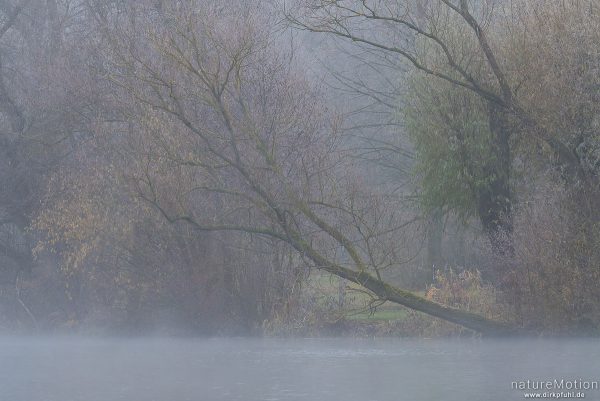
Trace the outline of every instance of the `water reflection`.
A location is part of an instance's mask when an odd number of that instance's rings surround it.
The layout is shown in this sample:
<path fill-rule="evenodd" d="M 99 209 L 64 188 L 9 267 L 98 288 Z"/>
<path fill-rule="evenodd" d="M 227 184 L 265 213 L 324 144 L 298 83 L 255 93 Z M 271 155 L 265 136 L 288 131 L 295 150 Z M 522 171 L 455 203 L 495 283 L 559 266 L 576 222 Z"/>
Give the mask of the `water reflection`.
<path fill-rule="evenodd" d="M 125 400 L 129 401 L 244 400 L 342 400 L 346 401 L 389 400 L 523 400 L 523 391 L 511 390 L 511 382 L 517 380 L 573 379 L 600 380 L 600 343 L 593 340 L 427 340 L 392 339 L 365 340 L 353 339 L 223 339 L 174 340 L 170 339 L 124 340 L 62 338 L 58 339 L 0 339 L 0 399 L 15 401 L 102 401 Z M 587 391 L 585 399 L 600 399 L 600 391 Z"/>

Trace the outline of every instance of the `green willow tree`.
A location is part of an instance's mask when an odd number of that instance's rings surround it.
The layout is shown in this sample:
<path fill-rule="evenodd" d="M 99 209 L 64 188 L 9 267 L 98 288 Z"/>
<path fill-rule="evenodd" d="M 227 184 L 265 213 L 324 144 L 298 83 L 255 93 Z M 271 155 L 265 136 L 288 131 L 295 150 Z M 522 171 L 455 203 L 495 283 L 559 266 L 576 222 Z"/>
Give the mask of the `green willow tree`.
<path fill-rule="evenodd" d="M 490 174 L 496 161 L 496 155 L 492 148 L 493 137 L 486 120 L 486 109 L 479 99 L 467 91 L 442 83 L 433 86 L 421 74 L 416 73 L 413 77 L 408 95 L 404 103 L 402 119 L 405 123 L 406 130 L 414 144 L 417 155 L 416 171 L 419 176 L 422 188 L 421 200 L 426 210 L 431 213 L 439 208 L 444 214 L 451 211 L 463 218 L 485 213 L 484 198 L 481 194 L 489 190 L 493 180 Z"/>
<path fill-rule="evenodd" d="M 407 66 L 412 67 L 427 81 L 426 89 L 442 87 L 448 102 L 469 103 L 475 116 L 466 115 L 466 109 L 457 116 L 451 115 L 443 130 L 448 133 L 460 128 L 464 130 L 463 146 L 448 144 L 454 160 L 444 157 L 449 167 L 460 175 L 449 177 L 443 169 L 440 174 L 451 180 L 446 187 L 451 194 L 445 203 L 462 209 L 469 208 L 477 214 L 484 229 L 494 243 L 501 233 L 511 233 L 514 195 L 511 189 L 511 169 L 517 144 L 527 143 L 543 148 L 551 162 L 559 168 L 568 182 L 594 184 L 597 178 L 583 167 L 584 158 L 578 150 L 579 143 L 559 129 L 551 110 L 543 110 L 532 100 L 537 97 L 543 105 L 557 93 L 550 94 L 540 83 L 548 73 L 548 65 L 555 65 L 561 70 L 552 72 L 562 84 L 573 69 L 566 66 L 572 53 L 593 54 L 593 27 L 597 27 L 597 8 L 591 1 L 550 2 L 514 1 L 498 4 L 494 1 L 469 2 L 465 0 L 399 1 L 361 1 L 307 0 L 288 12 L 288 18 L 294 26 L 314 32 L 327 34 L 398 61 L 398 71 Z M 440 197 L 443 185 L 435 186 L 425 171 L 425 184 L 433 198 Z M 484 155 L 489 156 L 482 164 L 479 153 L 463 152 L 469 148 L 474 151 L 477 146 L 485 147 Z M 544 41 L 544 36 L 555 38 L 555 46 L 535 47 Z M 422 93 L 421 106 L 432 106 L 430 94 Z M 475 158 L 460 167 L 456 162 L 464 156 Z M 458 105 L 447 104 L 440 107 L 446 113 Z M 439 118 L 421 109 L 421 117 Z M 440 150 L 435 142 L 430 152 L 432 156 Z M 428 139 L 424 138 L 420 144 L 422 152 Z M 574 37 L 585 37 L 585 40 L 573 41 Z M 474 139 L 472 134 L 477 131 L 480 138 Z M 556 82 L 547 82 L 552 87 L 557 88 Z M 495 248 L 502 253 L 502 243 Z M 456 177 L 465 178 L 458 184 Z M 436 114 L 440 108 L 433 104 Z M 456 123 L 455 118 L 466 118 Z M 469 191 L 461 194 L 461 188 Z"/>

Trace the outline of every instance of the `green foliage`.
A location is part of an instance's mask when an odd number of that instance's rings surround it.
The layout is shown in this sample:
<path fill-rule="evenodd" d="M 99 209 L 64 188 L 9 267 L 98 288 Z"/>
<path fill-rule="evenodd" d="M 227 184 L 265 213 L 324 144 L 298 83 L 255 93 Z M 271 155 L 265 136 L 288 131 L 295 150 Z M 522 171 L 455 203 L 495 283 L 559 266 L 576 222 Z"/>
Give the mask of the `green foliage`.
<path fill-rule="evenodd" d="M 422 204 L 427 211 L 437 208 L 455 211 L 459 216 L 468 217 L 476 210 L 477 193 L 486 187 L 493 178 L 486 170 L 486 166 L 493 162 L 495 157 L 492 146 L 492 137 L 488 126 L 486 105 L 473 93 L 439 80 L 432 80 L 420 73 L 416 73 L 411 77 L 406 105 L 403 109 L 403 116 L 407 131 L 413 141 L 417 155 L 416 173 L 422 185 Z"/>
<path fill-rule="evenodd" d="M 346 318 L 350 320 L 361 321 L 388 321 L 401 320 L 405 319 L 409 312 L 406 309 L 392 305 L 392 306 L 384 309 L 383 307 L 379 308 L 371 313 L 370 311 L 363 311 L 359 313 L 353 314 L 349 314 Z"/>

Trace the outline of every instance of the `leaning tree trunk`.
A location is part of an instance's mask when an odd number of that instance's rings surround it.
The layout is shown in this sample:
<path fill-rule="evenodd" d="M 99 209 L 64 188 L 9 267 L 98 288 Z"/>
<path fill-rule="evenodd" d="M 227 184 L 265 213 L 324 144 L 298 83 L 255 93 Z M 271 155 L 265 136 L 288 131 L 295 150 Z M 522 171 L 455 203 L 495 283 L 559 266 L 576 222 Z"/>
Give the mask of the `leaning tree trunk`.
<path fill-rule="evenodd" d="M 391 302 L 405 306 L 409 308 L 449 322 L 457 324 L 480 333 L 486 336 L 504 336 L 520 334 L 520 330 L 505 323 L 486 318 L 478 314 L 442 305 L 407 291 L 403 290 L 384 282 L 365 272 L 358 272 L 338 266 L 323 269 L 331 273 L 360 285 L 369 290 L 381 298 Z"/>
<path fill-rule="evenodd" d="M 358 271 L 333 263 L 312 248 L 309 244 L 293 234 L 290 243 L 297 250 L 317 264 L 322 270 L 355 283 L 369 290 L 382 299 L 389 301 L 449 322 L 457 324 L 480 333 L 486 336 L 504 336 L 522 334 L 522 330 L 503 322 L 492 320 L 478 314 L 442 305 L 408 291 L 398 288 L 383 281 L 364 271 Z"/>

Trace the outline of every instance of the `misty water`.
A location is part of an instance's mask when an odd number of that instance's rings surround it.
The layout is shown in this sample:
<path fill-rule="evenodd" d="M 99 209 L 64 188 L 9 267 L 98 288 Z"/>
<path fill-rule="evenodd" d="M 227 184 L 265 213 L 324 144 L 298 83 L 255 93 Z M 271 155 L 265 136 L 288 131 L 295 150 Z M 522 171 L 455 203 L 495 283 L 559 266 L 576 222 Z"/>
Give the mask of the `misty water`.
<path fill-rule="evenodd" d="M 341 400 L 345 401 L 392 400 L 523 400 L 523 391 L 511 389 L 511 381 L 566 379 L 600 380 L 600 342 L 591 340 L 502 340 L 322 339 L 126 339 L 21 339 L 0 339 L 0 399 L 15 401 L 103 401 L 282 400 Z M 586 399 L 600 399 L 600 391 L 586 391 Z"/>

